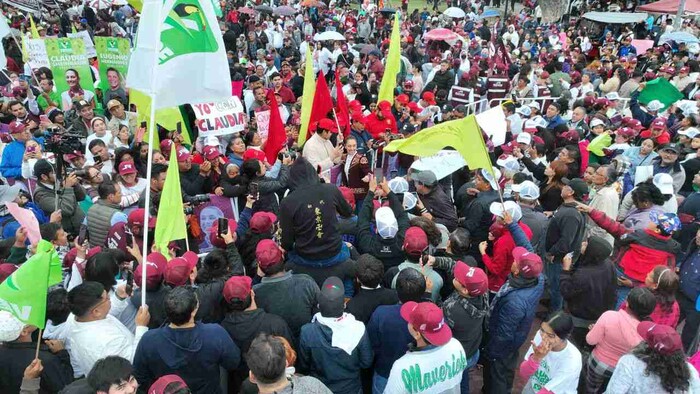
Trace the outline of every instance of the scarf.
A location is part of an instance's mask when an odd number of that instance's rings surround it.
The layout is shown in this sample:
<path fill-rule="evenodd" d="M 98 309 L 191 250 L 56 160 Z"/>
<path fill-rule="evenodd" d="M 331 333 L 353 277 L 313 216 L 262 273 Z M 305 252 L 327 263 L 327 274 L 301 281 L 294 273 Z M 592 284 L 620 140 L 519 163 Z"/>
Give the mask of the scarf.
<path fill-rule="evenodd" d="M 331 329 L 332 335 L 331 345 L 341 349 L 350 355 L 357 346 L 365 333 L 365 327 L 363 323 L 356 320 L 352 314 L 344 313 L 340 318 L 333 318 L 323 317 L 320 312 L 314 315 L 312 322 L 317 322 Z"/>

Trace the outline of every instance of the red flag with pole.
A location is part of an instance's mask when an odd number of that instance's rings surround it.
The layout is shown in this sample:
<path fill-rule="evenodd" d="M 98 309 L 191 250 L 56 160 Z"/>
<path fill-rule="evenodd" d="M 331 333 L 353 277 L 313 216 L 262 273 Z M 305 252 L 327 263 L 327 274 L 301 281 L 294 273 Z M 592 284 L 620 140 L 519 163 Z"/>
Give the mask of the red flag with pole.
<path fill-rule="evenodd" d="M 317 126 L 317 122 L 322 119 L 327 117 L 329 112 L 333 111 L 333 103 L 328 86 L 326 82 L 325 77 L 322 72 L 320 72 L 316 81 L 316 87 L 309 123 L 309 132 L 315 132 Z"/>
<path fill-rule="evenodd" d="M 282 149 L 287 139 L 284 124 L 282 121 L 277 101 L 273 89 L 270 89 L 267 93 L 267 98 L 269 102 L 270 110 L 268 136 L 263 149 L 267 159 L 268 163 L 274 163 L 277 159 L 277 155 Z"/>
<path fill-rule="evenodd" d="M 336 115 L 339 126 L 342 131 L 344 136 L 347 137 L 350 133 L 350 124 L 348 104 L 347 100 L 343 91 L 343 86 L 340 80 L 338 72 L 335 74 L 336 96 Z"/>

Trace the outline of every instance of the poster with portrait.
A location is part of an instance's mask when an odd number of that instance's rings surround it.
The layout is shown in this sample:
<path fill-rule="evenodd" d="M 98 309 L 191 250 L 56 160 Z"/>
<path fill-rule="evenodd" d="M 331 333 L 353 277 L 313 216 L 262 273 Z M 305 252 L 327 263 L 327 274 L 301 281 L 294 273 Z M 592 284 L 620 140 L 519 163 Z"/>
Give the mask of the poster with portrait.
<path fill-rule="evenodd" d="M 50 66 L 54 76 L 56 90 L 61 94 L 62 106 L 64 110 L 72 110 L 73 102 L 81 100 L 85 100 L 93 103 L 95 98 L 91 72 L 85 49 L 85 45 L 82 39 L 59 38 L 45 39 L 46 50 Z"/>
<path fill-rule="evenodd" d="M 130 55 L 130 45 L 129 40 L 123 38 L 107 37 L 95 37 L 95 46 L 99 65 L 100 85 L 101 92 L 106 92 L 110 90 L 116 91 L 125 89 L 127 73 Z"/>
<path fill-rule="evenodd" d="M 203 253 L 211 251 L 213 247 L 209 239 L 209 229 L 216 223 L 218 218 L 227 218 L 230 220 L 236 220 L 238 216 L 235 205 L 234 199 L 210 194 L 210 201 L 199 205 L 195 209 L 195 214 L 199 222 L 203 234 L 203 238 L 199 245 L 199 252 Z"/>

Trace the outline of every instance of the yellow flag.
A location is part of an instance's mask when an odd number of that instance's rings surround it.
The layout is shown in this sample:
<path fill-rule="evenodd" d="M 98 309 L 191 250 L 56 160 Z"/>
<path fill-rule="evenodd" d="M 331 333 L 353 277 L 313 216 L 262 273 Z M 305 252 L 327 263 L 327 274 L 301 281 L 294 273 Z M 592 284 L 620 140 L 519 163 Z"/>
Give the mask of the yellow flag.
<path fill-rule="evenodd" d="M 482 168 L 493 174 L 493 167 L 480 129 L 473 114 L 462 119 L 445 122 L 420 131 L 407 139 L 394 141 L 383 149 L 388 152 L 394 152 L 398 151 L 405 154 L 422 157 L 432 156 L 446 147 L 451 147 L 458 151 L 472 170 Z"/>
<path fill-rule="evenodd" d="M 39 39 L 40 37 L 36 26 L 32 16 L 30 12 L 29 14 L 30 27 L 32 36 L 33 39 Z"/>
<path fill-rule="evenodd" d="M 75 25 L 71 23 L 71 29 L 72 34 L 77 34 L 77 31 Z"/>
<path fill-rule="evenodd" d="M 134 9 L 140 13 L 142 11 L 143 5 L 143 0 L 128 0 L 128 4 L 132 6 Z"/>
<path fill-rule="evenodd" d="M 399 12 L 396 12 L 395 14 L 389 49 L 385 66 L 384 72 L 379 90 L 377 102 L 388 101 L 393 105 L 394 97 L 394 90 L 396 86 L 396 79 L 401 67 L 401 55 L 400 51 L 401 47 L 400 24 Z"/>
<path fill-rule="evenodd" d="M 302 97 L 301 120 L 298 141 L 298 146 L 301 147 L 304 143 L 306 141 L 315 92 L 316 85 L 314 76 L 312 53 L 313 47 L 307 43 L 307 47 L 306 52 L 304 81 Z"/>
<path fill-rule="evenodd" d="M 154 241 L 159 251 L 165 255 L 168 253 L 168 245 L 171 241 L 183 239 L 187 238 L 186 218 L 183 209 L 182 196 L 177 158 L 177 154 L 173 151 L 170 155 L 168 168 L 158 210 L 158 218 L 156 222 Z"/>
<path fill-rule="evenodd" d="M 184 143 L 188 145 L 192 145 L 188 131 L 186 132 L 185 122 L 178 107 L 166 108 L 156 110 L 156 123 L 169 130 L 177 130 L 178 123 L 181 123 L 183 132 Z M 129 101 L 137 107 L 137 114 L 138 122 L 146 122 L 149 126 L 150 114 L 150 110 L 151 98 L 147 95 L 140 91 L 135 89 L 129 89 Z M 156 132 L 153 137 L 154 149 L 160 145 L 158 133 Z M 143 137 L 143 141 L 149 141 L 149 129 Z"/>
<path fill-rule="evenodd" d="M 22 61 L 25 63 L 29 61 L 29 56 L 27 43 L 27 39 L 26 35 L 23 34 L 21 43 Z"/>

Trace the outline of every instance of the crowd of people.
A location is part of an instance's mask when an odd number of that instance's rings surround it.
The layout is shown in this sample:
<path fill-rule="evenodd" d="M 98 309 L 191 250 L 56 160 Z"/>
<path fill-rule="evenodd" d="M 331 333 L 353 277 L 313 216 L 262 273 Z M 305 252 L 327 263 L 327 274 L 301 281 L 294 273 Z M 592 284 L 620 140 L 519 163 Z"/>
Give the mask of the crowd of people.
<path fill-rule="evenodd" d="M 21 322 L 15 310 L 0 311 L 0 392 L 5 393 L 411 393 L 643 393 L 699 393 L 700 265 L 700 68 L 697 49 L 683 42 L 660 42 L 660 35 L 678 30 L 698 36 L 697 21 L 664 15 L 635 25 L 609 24 L 594 32 L 567 15 L 554 22 L 543 18 L 542 1 L 510 2 L 511 14 L 498 17 L 489 1 L 452 1 L 464 17 L 441 13 L 442 3 L 410 10 L 406 0 L 397 11 L 368 3 L 281 0 L 273 6 L 222 2 L 220 24 L 233 82 L 239 82 L 247 123 L 241 133 L 204 138 L 183 128 L 152 130 L 161 141 L 151 151 L 127 89 L 117 84 L 107 91 L 75 89 L 59 95 L 51 68 L 32 69 L 13 38 L 3 39 L 7 60 L 0 118 L 0 164 L 0 282 L 5 281 L 36 252 L 27 227 L 21 225 L 6 204 L 15 203 L 35 214 L 42 239 L 52 243 L 62 262 L 62 282 L 48 290 L 45 330 Z M 383 150 L 392 140 L 421 136 L 421 131 L 498 106 L 505 116 L 504 142 L 490 129 L 482 133 L 493 168 L 416 168 L 423 158 Z M 75 30 L 98 36 L 135 38 L 140 14 L 129 4 L 100 9 L 74 0 L 35 17 L 40 37 L 63 36 Z M 308 67 L 328 82 L 335 105 L 345 95 L 347 112 L 332 110 L 302 130 L 304 79 Z M 269 110 L 274 97 L 281 110 L 287 141 L 275 160 L 270 159 L 254 113 Z M 395 12 L 399 11 L 401 58 L 392 101 L 377 100 L 386 69 Z M 172 241 L 166 254 L 152 246 L 154 227 L 166 215 L 182 215 L 187 222 L 187 239 Z M 184 212 L 158 212 L 170 164 L 177 161 Z M 220 221 L 195 214 L 214 197 L 230 199 L 236 213 Z M 2 4 L 9 25 L 23 35 L 30 30 L 27 13 Z M 625 9 L 629 6 L 590 1 L 576 6 L 572 16 L 590 10 Z M 322 32 L 339 32 L 345 40 L 317 40 Z M 655 41 L 645 52 L 632 45 L 634 39 Z M 59 78 L 79 83 L 78 72 L 69 70 Z M 183 120 L 194 123 L 191 107 L 183 106 Z"/>

